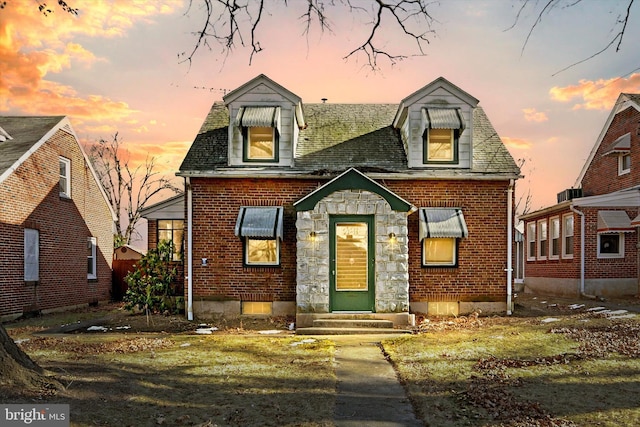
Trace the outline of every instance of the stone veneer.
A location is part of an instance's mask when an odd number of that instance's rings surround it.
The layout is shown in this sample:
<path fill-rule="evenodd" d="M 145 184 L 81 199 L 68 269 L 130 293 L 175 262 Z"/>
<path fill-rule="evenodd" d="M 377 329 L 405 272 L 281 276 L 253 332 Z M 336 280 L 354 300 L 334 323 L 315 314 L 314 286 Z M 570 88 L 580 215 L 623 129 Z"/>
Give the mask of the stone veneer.
<path fill-rule="evenodd" d="M 376 249 L 375 276 L 375 313 L 407 313 L 409 309 L 408 236 L 407 213 L 393 211 L 387 201 L 378 194 L 362 190 L 346 190 L 335 192 L 321 200 L 312 211 L 302 211 L 297 213 L 297 313 L 330 313 L 329 215 L 375 215 L 375 245 Z M 396 237 L 395 241 L 390 240 L 389 233 L 394 233 Z M 313 231 L 316 238 L 310 237 Z"/>

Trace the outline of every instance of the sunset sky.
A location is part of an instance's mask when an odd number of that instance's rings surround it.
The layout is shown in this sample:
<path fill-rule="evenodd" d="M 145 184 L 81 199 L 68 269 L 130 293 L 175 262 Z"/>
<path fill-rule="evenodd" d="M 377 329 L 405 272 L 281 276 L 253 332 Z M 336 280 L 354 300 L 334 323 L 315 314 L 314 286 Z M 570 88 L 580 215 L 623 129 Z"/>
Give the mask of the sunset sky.
<path fill-rule="evenodd" d="M 180 63 L 179 54 L 193 49 L 195 39 L 192 33 L 203 25 L 202 0 L 175 0 L 66 0 L 80 11 L 77 18 L 55 7 L 53 14 L 41 15 L 34 0 L 8 0 L 5 8 L 0 10 L 0 115 L 67 115 L 83 143 L 110 138 L 117 131 L 136 161 L 142 161 L 147 153 L 157 157 L 161 170 L 174 174 L 213 102 L 224 94 L 262 72 L 301 97 L 304 103 L 318 103 L 323 97 L 334 103 L 396 103 L 441 75 L 480 100 L 482 106 L 515 159 L 527 159 L 517 188 L 518 197 L 531 190 L 533 210 L 555 203 L 556 193 L 574 184 L 619 92 L 640 93 L 640 55 L 636 44 L 640 37 L 640 5 L 635 3 L 620 53 L 612 49 L 584 63 L 558 73 L 562 69 L 603 49 L 618 30 L 611 30 L 628 2 L 592 1 L 554 10 L 539 22 L 524 49 L 525 41 L 539 10 L 526 8 L 513 28 L 520 5 L 519 0 L 449 0 L 430 6 L 434 33 L 422 56 L 414 56 L 392 66 L 382 59 L 378 73 L 367 68 L 364 58 L 342 59 L 366 37 L 367 14 L 327 8 L 332 32 L 321 32 L 314 26 L 308 37 L 303 34 L 304 24 L 297 18 L 305 12 L 305 1 L 291 0 L 286 8 L 281 1 L 265 15 L 258 33 L 263 50 L 249 66 L 249 50 L 240 47 L 226 58 L 217 45 L 199 50 L 192 64 Z M 412 52 L 413 43 L 385 22 L 378 45 L 394 52 Z M 355 0 L 355 5 L 371 5 L 369 0 Z"/>

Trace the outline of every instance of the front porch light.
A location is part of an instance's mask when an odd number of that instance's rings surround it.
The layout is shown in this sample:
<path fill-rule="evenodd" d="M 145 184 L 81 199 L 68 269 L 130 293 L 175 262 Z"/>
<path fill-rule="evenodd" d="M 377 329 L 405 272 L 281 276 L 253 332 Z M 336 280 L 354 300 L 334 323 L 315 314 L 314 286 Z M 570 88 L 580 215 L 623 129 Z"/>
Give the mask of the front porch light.
<path fill-rule="evenodd" d="M 309 238 L 311 241 L 315 241 L 317 236 L 315 231 L 311 231 L 309 234 Z"/>
<path fill-rule="evenodd" d="M 395 243 L 397 239 L 396 234 L 392 232 L 388 234 L 389 240 L 391 243 Z"/>

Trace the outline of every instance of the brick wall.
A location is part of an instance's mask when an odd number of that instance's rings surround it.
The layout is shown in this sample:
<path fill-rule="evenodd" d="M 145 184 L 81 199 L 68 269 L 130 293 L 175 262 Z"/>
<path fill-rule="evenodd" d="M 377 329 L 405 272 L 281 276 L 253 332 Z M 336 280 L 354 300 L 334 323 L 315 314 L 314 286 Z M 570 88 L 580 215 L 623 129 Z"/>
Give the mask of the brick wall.
<path fill-rule="evenodd" d="M 48 310 L 106 300 L 110 299 L 111 283 L 111 264 L 113 249 L 113 223 L 110 211 L 74 137 L 64 131 L 58 131 L 10 175 L 0 186 L 0 233 L 2 237 L 0 261 L 0 317 L 15 317 L 25 311 Z M 25 228 L 39 229 L 40 239 L 39 283 L 26 285 L 23 279 L 24 251 L 23 237 Z M 71 160 L 71 200 L 59 196 L 59 155 Z M 97 280 L 87 280 L 87 237 L 97 237 Z"/>
<path fill-rule="evenodd" d="M 614 117 L 582 181 L 583 195 L 588 196 L 605 194 L 640 184 L 640 139 L 639 132 L 640 113 L 634 108 L 628 108 Z M 605 155 L 613 146 L 614 140 L 630 132 L 631 140 L 631 172 L 623 175 L 618 175 L 618 155 L 613 154 Z"/>
<path fill-rule="evenodd" d="M 592 279 L 605 278 L 609 279 L 622 278 L 632 278 L 637 277 L 637 232 L 625 233 L 625 245 L 624 258 L 598 258 L 597 216 L 599 210 L 615 210 L 620 208 L 594 208 L 578 207 L 585 215 L 585 279 Z M 573 258 L 553 260 L 549 259 L 545 260 L 526 261 L 525 273 L 526 277 L 538 277 L 576 279 L 580 279 L 581 241 L 580 215 L 574 214 L 574 243 Z M 554 216 L 562 215 L 570 211 L 566 210 L 537 216 L 526 221 L 526 225 L 532 221 L 547 220 Z M 630 208 L 625 210 L 631 219 L 635 218 L 639 213 L 637 208 Z M 525 251 L 528 251 L 527 239 L 528 227 L 525 226 Z"/>
<path fill-rule="evenodd" d="M 243 299 L 243 295 L 263 294 L 276 301 L 295 301 L 296 277 L 296 214 L 292 204 L 328 181 L 324 180 L 278 179 L 230 179 L 192 178 L 193 200 L 193 253 L 194 261 L 193 272 L 194 300 L 204 297 L 208 299 Z M 469 231 L 469 237 L 461 240 L 459 248 L 459 267 L 448 269 L 421 268 L 421 248 L 418 238 L 418 213 L 409 216 L 410 301 L 443 301 L 502 300 L 506 293 L 506 237 L 507 181 L 422 181 L 412 180 L 400 181 L 386 180 L 383 185 L 417 207 L 462 207 Z M 242 241 L 233 234 L 240 206 L 284 206 L 284 240 L 281 246 L 281 266 L 274 268 L 243 268 Z M 201 258 L 208 258 L 207 266 L 201 265 Z"/>

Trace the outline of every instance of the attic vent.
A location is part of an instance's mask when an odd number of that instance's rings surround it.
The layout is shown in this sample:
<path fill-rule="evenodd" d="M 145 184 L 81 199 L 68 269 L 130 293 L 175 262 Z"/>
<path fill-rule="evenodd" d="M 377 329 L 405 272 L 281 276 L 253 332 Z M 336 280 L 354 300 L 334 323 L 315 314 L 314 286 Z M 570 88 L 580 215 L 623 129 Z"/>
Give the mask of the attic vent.
<path fill-rule="evenodd" d="M 3 142 L 8 140 L 13 139 L 1 126 L 0 128 L 0 142 Z"/>
<path fill-rule="evenodd" d="M 62 128 L 62 130 L 71 134 L 73 133 L 70 125 L 69 124 L 65 124 Z"/>
<path fill-rule="evenodd" d="M 572 189 L 567 189 L 557 194 L 557 202 L 560 203 L 565 201 L 572 200 L 575 198 L 579 198 L 582 197 L 582 189 L 580 188 L 570 188 Z"/>

